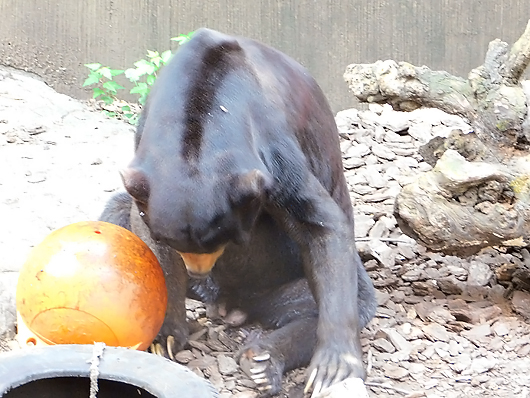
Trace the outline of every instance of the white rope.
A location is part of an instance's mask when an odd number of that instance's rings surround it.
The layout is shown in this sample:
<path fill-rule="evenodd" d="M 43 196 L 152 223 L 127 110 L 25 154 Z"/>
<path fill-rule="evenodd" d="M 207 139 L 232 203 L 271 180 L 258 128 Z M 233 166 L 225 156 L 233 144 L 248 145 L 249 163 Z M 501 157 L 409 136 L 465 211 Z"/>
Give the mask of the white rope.
<path fill-rule="evenodd" d="M 102 357 L 104 348 L 105 348 L 105 343 L 95 342 L 93 348 L 92 358 L 86 362 L 91 363 L 90 369 L 89 367 L 90 373 L 90 394 L 89 398 L 97 398 L 97 394 L 99 389 L 98 384 L 99 368 L 100 358 Z"/>

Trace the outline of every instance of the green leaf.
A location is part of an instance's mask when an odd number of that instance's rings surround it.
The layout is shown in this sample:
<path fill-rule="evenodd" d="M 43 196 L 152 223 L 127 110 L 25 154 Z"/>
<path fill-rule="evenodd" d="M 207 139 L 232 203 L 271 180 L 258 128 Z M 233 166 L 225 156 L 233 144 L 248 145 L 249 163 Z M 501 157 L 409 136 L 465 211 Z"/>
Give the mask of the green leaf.
<path fill-rule="evenodd" d="M 164 51 L 161 55 L 162 61 L 163 64 L 167 64 L 171 58 L 172 57 L 172 53 L 171 50 L 166 50 L 168 51 Z"/>
<path fill-rule="evenodd" d="M 112 80 L 112 74 L 110 68 L 106 67 L 103 67 L 99 69 L 98 72 L 99 73 L 109 80 Z"/>
<path fill-rule="evenodd" d="M 146 83 L 149 85 L 153 85 L 156 80 L 156 76 L 154 75 L 148 75 L 146 79 Z"/>
<path fill-rule="evenodd" d="M 88 64 L 84 64 L 84 66 L 85 66 L 91 70 L 94 71 L 98 70 L 101 66 L 101 64 L 99 63 L 92 63 Z"/>
<path fill-rule="evenodd" d="M 139 80 L 141 76 L 139 73 L 138 69 L 130 68 L 126 70 L 125 71 L 125 75 L 131 82 L 135 82 Z"/>
<path fill-rule="evenodd" d="M 141 105 L 145 105 L 145 104 L 147 100 L 148 93 L 146 93 L 142 95 L 141 96 L 138 101 Z"/>
<path fill-rule="evenodd" d="M 114 102 L 114 98 L 110 96 L 106 95 L 102 96 L 101 95 L 101 99 L 105 104 L 109 105 L 113 103 Z"/>
<path fill-rule="evenodd" d="M 145 74 L 153 74 L 156 70 L 154 65 L 150 62 L 144 59 L 143 59 L 134 63 L 134 64 L 138 70 L 139 76 L 141 76 Z"/>
<path fill-rule="evenodd" d="M 84 81 L 83 86 L 84 87 L 94 84 L 99 83 L 100 75 L 96 73 L 92 72 L 90 72 L 90 73 L 86 80 Z"/>
<path fill-rule="evenodd" d="M 193 31 L 186 34 L 182 34 L 176 37 L 171 38 L 170 40 L 175 41 L 179 43 L 179 45 L 182 45 L 189 41 L 192 37 L 195 32 Z"/>
<path fill-rule="evenodd" d="M 95 99 L 101 95 L 105 94 L 105 91 L 103 89 L 99 88 L 93 88 L 93 98 Z"/>
<path fill-rule="evenodd" d="M 130 91 L 131 94 L 142 94 L 146 92 L 149 92 L 149 87 L 146 83 L 140 82 L 137 86 L 133 87 Z"/>
<path fill-rule="evenodd" d="M 160 66 L 162 59 L 161 57 L 154 57 L 156 58 L 152 58 L 151 61 L 156 67 L 156 69 L 153 73 L 160 68 Z"/>
<path fill-rule="evenodd" d="M 116 76 L 124 73 L 126 71 L 122 70 L 110 69 L 110 72 L 112 76 Z"/>
<path fill-rule="evenodd" d="M 139 116 L 136 114 L 125 114 L 123 115 L 127 118 L 127 122 L 133 125 L 137 125 L 138 123 Z"/>
<path fill-rule="evenodd" d="M 131 110 L 130 106 L 126 105 L 124 106 L 122 106 L 121 109 L 123 112 L 130 111 L 131 111 Z"/>
<path fill-rule="evenodd" d="M 103 88 L 114 94 L 116 94 L 118 89 L 123 89 L 125 88 L 114 81 L 108 81 L 103 84 Z"/>
<path fill-rule="evenodd" d="M 116 114 L 117 113 L 109 111 L 105 110 L 102 112 L 109 117 L 113 118 L 114 116 L 115 118 Z"/>
<path fill-rule="evenodd" d="M 147 53 L 148 57 L 152 59 L 153 58 L 155 58 L 159 56 L 159 55 L 158 51 L 152 51 L 148 50 Z"/>

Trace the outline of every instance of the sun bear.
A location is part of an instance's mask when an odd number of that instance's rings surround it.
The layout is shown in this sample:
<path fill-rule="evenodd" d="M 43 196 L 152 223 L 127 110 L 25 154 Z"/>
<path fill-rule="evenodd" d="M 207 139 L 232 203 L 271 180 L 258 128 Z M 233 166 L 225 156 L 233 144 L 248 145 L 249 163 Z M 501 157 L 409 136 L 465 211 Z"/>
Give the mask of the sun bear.
<path fill-rule="evenodd" d="M 308 366 L 308 386 L 315 393 L 348 377 L 364 378 L 360 331 L 374 315 L 376 306 L 373 286 L 362 264 L 355 246 L 353 211 L 343 171 L 338 133 L 333 114 L 322 91 L 306 69 L 285 54 L 251 39 L 230 36 L 208 29 L 200 29 L 176 53 L 157 78 L 141 115 L 136 135 L 134 158 L 122 175 L 126 191 L 111 199 L 100 218 L 129 228 L 143 239 L 157 255 L 165 274 L 169 300 L 165 321 L 157 340 L 162 354 L 170 356 L 185 345 L 187 336 L 184 301 L 187 294 L 208 302 L 220 303 L 240 314 L 240 320 L 258 322 L 272 331 L 248 342 L 239 360 L 265 395 L 279 393 L 283 372 L 297 367 Z"/>

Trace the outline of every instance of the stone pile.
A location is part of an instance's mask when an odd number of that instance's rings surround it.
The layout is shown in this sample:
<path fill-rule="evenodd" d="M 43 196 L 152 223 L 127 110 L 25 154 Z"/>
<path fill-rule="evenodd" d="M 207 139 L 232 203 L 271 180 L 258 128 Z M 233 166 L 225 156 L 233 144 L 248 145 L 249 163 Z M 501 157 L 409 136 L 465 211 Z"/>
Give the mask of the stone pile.
<path fill-rule="evenodd" d="M 345 110 L 338 113 L 336 119 L 342 141 L 341 147 L 345 172 L 354 205 L 358 249 L 373 256 L 387 266 L 392 266 L 396 260 L 396 256 L 410 259 L 419 250 L 415 242 L 401 233 L 397 226 L 393 213 L 394 199 L 403 186 L 413 181 L 419 173 L 427 171 L 432 168 L 418 153 L 419 147 L 427 143 L 435 136 L 446 137 L 453 129 L 459 129 L 465 132 L 471 131 L 471 127 L 458 116 L 449 115 L 437 109 L 421 109 L 411 112 L 394 112 L 390 106 L 371 104 L 369 110 L 361 111 L 354 109 Z M 397 245 L 398 250 L 390 250 Z"/>
<path fill-rule="evenodd" d="M 374 396 L 385 397 L 400 393 L 405 396 L 448 397 L 466 397 L 484 395 L 484 389 L 496 397 L 508 397 L 527 392 L 530 378 L 523 374 L 525 381 L 521 387 L 521 376 L 503 375 L 502 369 L 528 368 L 530 362 L 526 357 L 530 350 L 530 329 L 521 319 L 514 316 L 513 310 L 528 319 L 530 295 L 520 289 L 529 289 L 530 255 L 526 249 L 510 252 L 506 250 L 489 248 L 468 259 L 431 253 L 401 232 L 393 215 L 394 198 L 402 187 L 412 181 L 420 173 L 432 169 L 418 153 L 418 148 L 437 136 L 446 137 L 454 128 L 470 133 L 471 127 L 462 119 L 435 109 L 419 109 L 409 113 L 393 111 L 389 106 L 371 105 L 369 110 L 350 109 L 338 113 L 336 118 L 342 140 L 341 144 L 344 166 L 355 213 L 357 246 L 378 291 L 379 308 L 375 318 L 363 334 L 364 347 L 368 355 L 369 382 L 376 381 L 371 388 Z"/>

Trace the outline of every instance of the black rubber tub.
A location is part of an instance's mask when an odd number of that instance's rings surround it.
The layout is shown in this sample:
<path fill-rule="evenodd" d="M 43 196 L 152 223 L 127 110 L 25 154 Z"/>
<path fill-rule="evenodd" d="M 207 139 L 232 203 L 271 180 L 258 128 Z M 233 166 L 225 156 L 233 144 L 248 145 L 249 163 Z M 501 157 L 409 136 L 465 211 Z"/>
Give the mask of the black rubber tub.
<path fill-rule="evenodd" d="M 0 354 L 0 398 L 88 398 L 90 390 L 90 362 L 94 346 L 90 345 L 54 345 L 56 346 L 38 347 Z M 105 347 L 99 363 L 98 398 L 122 397 L 127 398 L 167 398 L 171 397 L 188 398 L 218 398 L 218 394 L 210 383 L 196 375 L 185 367 L 158 356 L 139 351 L 115 347 Z"/>

